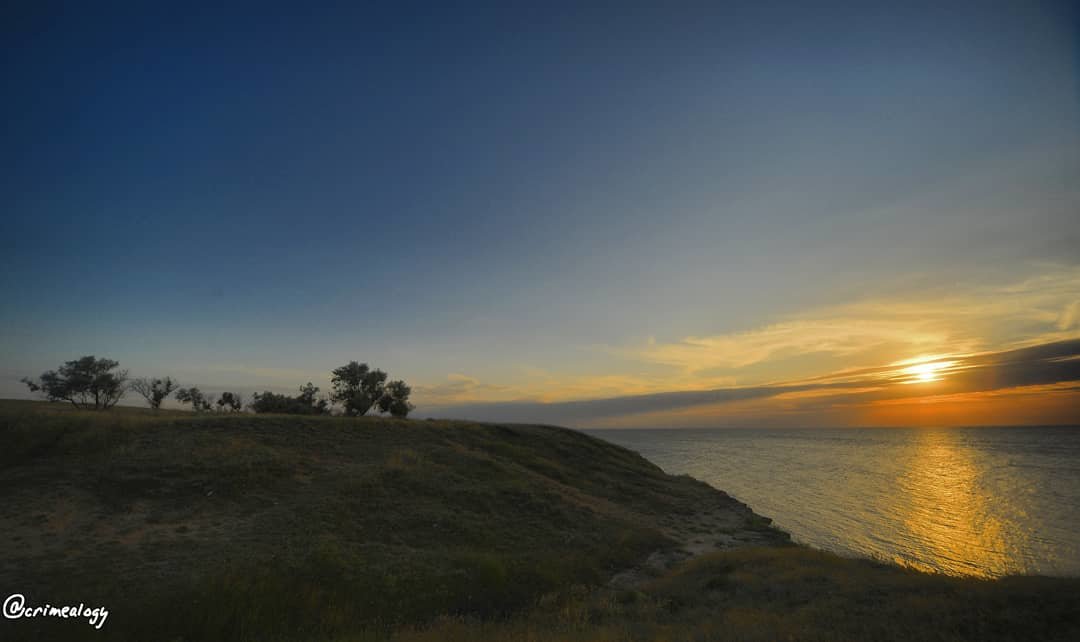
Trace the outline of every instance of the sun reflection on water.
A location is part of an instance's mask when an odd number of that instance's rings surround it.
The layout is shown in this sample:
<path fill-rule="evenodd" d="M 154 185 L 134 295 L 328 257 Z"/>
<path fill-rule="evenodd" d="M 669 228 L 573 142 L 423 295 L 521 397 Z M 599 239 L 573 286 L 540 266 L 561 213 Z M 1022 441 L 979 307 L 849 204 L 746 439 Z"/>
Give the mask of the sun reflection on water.
<path fill-rule="evenodd" d="M 788 532 L 799 542 L 846 555 L 867 556 L 932 571 L 986 577 L 1018 573 L 1080 576 L 1080 429 L 1076 428 L 934 428 L 783 430 L 655 430 L 605 431 L 599 435 L 638 451 L 670 473 L 688 473 L 732 494 Z"/>
<path fill-rule="evenodd" d="M 908 470 L 899 481 L 905 501 L 904 525 L 911 549 L 920 553 L 910 558 L 900 555 L 893 558 L 896 562 L 924 570 L 943 571 L 956 574 L 993 577 L 1027 570 L 1015 552 L 1021 548 L 1027 535 L 1016 524 L 1004 521 L 997 516 L 1003 513 L 1001 505 L 991 508 L 990 501 L 1007 501 L 1000 496 L 992 498 L 980 484 L 979 469 L 972 460 L 971 450 L 956 443 L 958 436 L 950 431 L 928 429 L 920 431 L 914 445 Z M 934 567 L 920 560 L 935 560 Z"/>

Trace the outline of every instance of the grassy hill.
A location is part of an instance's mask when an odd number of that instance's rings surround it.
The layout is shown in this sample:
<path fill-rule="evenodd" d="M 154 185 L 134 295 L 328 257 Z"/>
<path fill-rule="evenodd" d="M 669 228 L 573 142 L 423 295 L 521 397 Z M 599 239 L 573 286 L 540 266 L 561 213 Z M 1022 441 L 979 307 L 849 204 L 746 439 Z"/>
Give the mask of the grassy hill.
<path fill-rule="evenodd" d="M 788 538 L 729 496 L 687 476 L 672 477 L 633 452 L 574 431 L 556 427 L 296 416 L 209 415 L 118 409 L 108 413 L 79 412 L 53 403 L 0 401 L 0 498 L 3 502 L 0 587 L 27 595 L 27 605 L 86 603 L 106 606 L 111 614 L 100 632 L 84 622 L 42 618 L 0 621 L 2 639 L 212 640 L 523 639 L 545 640 L 851 638 L 1012 639 L 1062 637 L 1080 632 L 1080 581 L 1029 577 L 990 582 L 931 576 L 864 561 L 844 559 L 786 544 Z M 731 548 L 667 568 L 684 556 Z"/>

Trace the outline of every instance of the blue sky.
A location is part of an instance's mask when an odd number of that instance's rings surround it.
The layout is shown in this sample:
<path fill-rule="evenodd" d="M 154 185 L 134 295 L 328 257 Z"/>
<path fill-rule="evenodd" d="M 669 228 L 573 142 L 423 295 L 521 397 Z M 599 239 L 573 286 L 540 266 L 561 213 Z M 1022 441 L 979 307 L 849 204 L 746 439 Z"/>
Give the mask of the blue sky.
<path fill-rule="evenodd" d="M 653 8 L 615 11 L 586 3 L 509 8 L 408 5 L 168 7 L 25 3 L 4 8 L 2 235 L 0 395 L 22 396 L 17 379 L 83 354 L 111 355 L 137 375 L 172 375 L 208 389 L 289 390 L 350 359 L 365 360 L 415 384 L 418 413 L 467 414 L 490 402 L 543 403 L 780 383 L 940 352 L 984 352 L 1073 337 L 1080 235 L 1080 127 L 1077 13 L 1067 2 L 825 3 L 655 3 Z M 851 310 L 917 304 L 938 332 L 907 341 L 884 329 L 858 351 L 834 349 L 868 321 Z M 828 342 L 791 342 L 755 361 L 728 358 L 790 323 L 817 337 L 822 318 L 839 319 Z M 955 311 L 1001 302 L 1007 292 L 1047 313 L 1021 319 L 1013 309 L 971 323 Z M 685 421 L 729 423 L 720 410 Z M 702 350 L 689 361 L 670 357 L 687 346 Z"/>

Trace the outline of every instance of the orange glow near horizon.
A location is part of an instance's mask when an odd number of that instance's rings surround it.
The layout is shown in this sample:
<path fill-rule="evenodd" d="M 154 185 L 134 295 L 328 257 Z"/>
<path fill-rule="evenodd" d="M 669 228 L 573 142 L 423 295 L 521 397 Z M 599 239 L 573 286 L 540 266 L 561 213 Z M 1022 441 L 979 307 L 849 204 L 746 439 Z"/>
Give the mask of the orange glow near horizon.
<path fill-rule="evenodd" d="M 1076 408 L 1080 407 L 1080 391 L 1071 383 L 1054 385 L 1022 387 L 1013 389 L 896 399 L 884 399 L 862 406 L 858 415 L 858 423 L 863 425 L 912 426 L 989 425 L 1048 425 L 1076 423 Z"/>
<path fill-rule="evenodd" d="M 972 286 L 952 294 L 914 290 L 797 311 L 756 324 L 752 322 L 698 334 L 645 335 L 612 343 L 595 343 L 580 352 L 580 363 L 540 367 L 529 364 L 496 379 L 453 373 L 446 381 L 417 387 L 417 403 L 434 408 L 435 417 L 445 412 L 466 416 L 474 410 L 485 415 L 588 427 L 859 426 L 1080 425 L 1080 279 L 1080 266 L 1047 265 L 1004 281 Z"/>

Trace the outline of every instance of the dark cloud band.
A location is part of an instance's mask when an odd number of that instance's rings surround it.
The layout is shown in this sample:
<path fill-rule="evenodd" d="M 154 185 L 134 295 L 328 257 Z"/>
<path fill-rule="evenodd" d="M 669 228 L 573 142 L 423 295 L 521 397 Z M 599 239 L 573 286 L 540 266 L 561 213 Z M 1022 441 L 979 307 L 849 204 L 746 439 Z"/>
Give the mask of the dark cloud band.
<path fill-rule="evenodd" d="M 484 421 L 540 422 L 574 425 L 612 417 L 680 410 L 693 407 L 775 397 L 787 393 L 833 390 L 839 398 L 847 394 L 857 394 L 860 401 L 986 391 L 1018 387 L 1080 381 L 1080 340 L 1069 340 L 957 359 L 953 371 L 935 384 L 932 392 L 922 385 L 886 383 L 882 389 L 869 393 L 853 393 L 855 389 L 882 383 L 878 378 L 855 378 L 840 382 L 814 382 L 694 391 L 681 391 L 590 400 L 552 403 L 530 402 L 479 403 L 430 409 L 427 415 L 468 418 Z M 875 369 L 867 372 L 882 373 L 888 369 Z"/>

